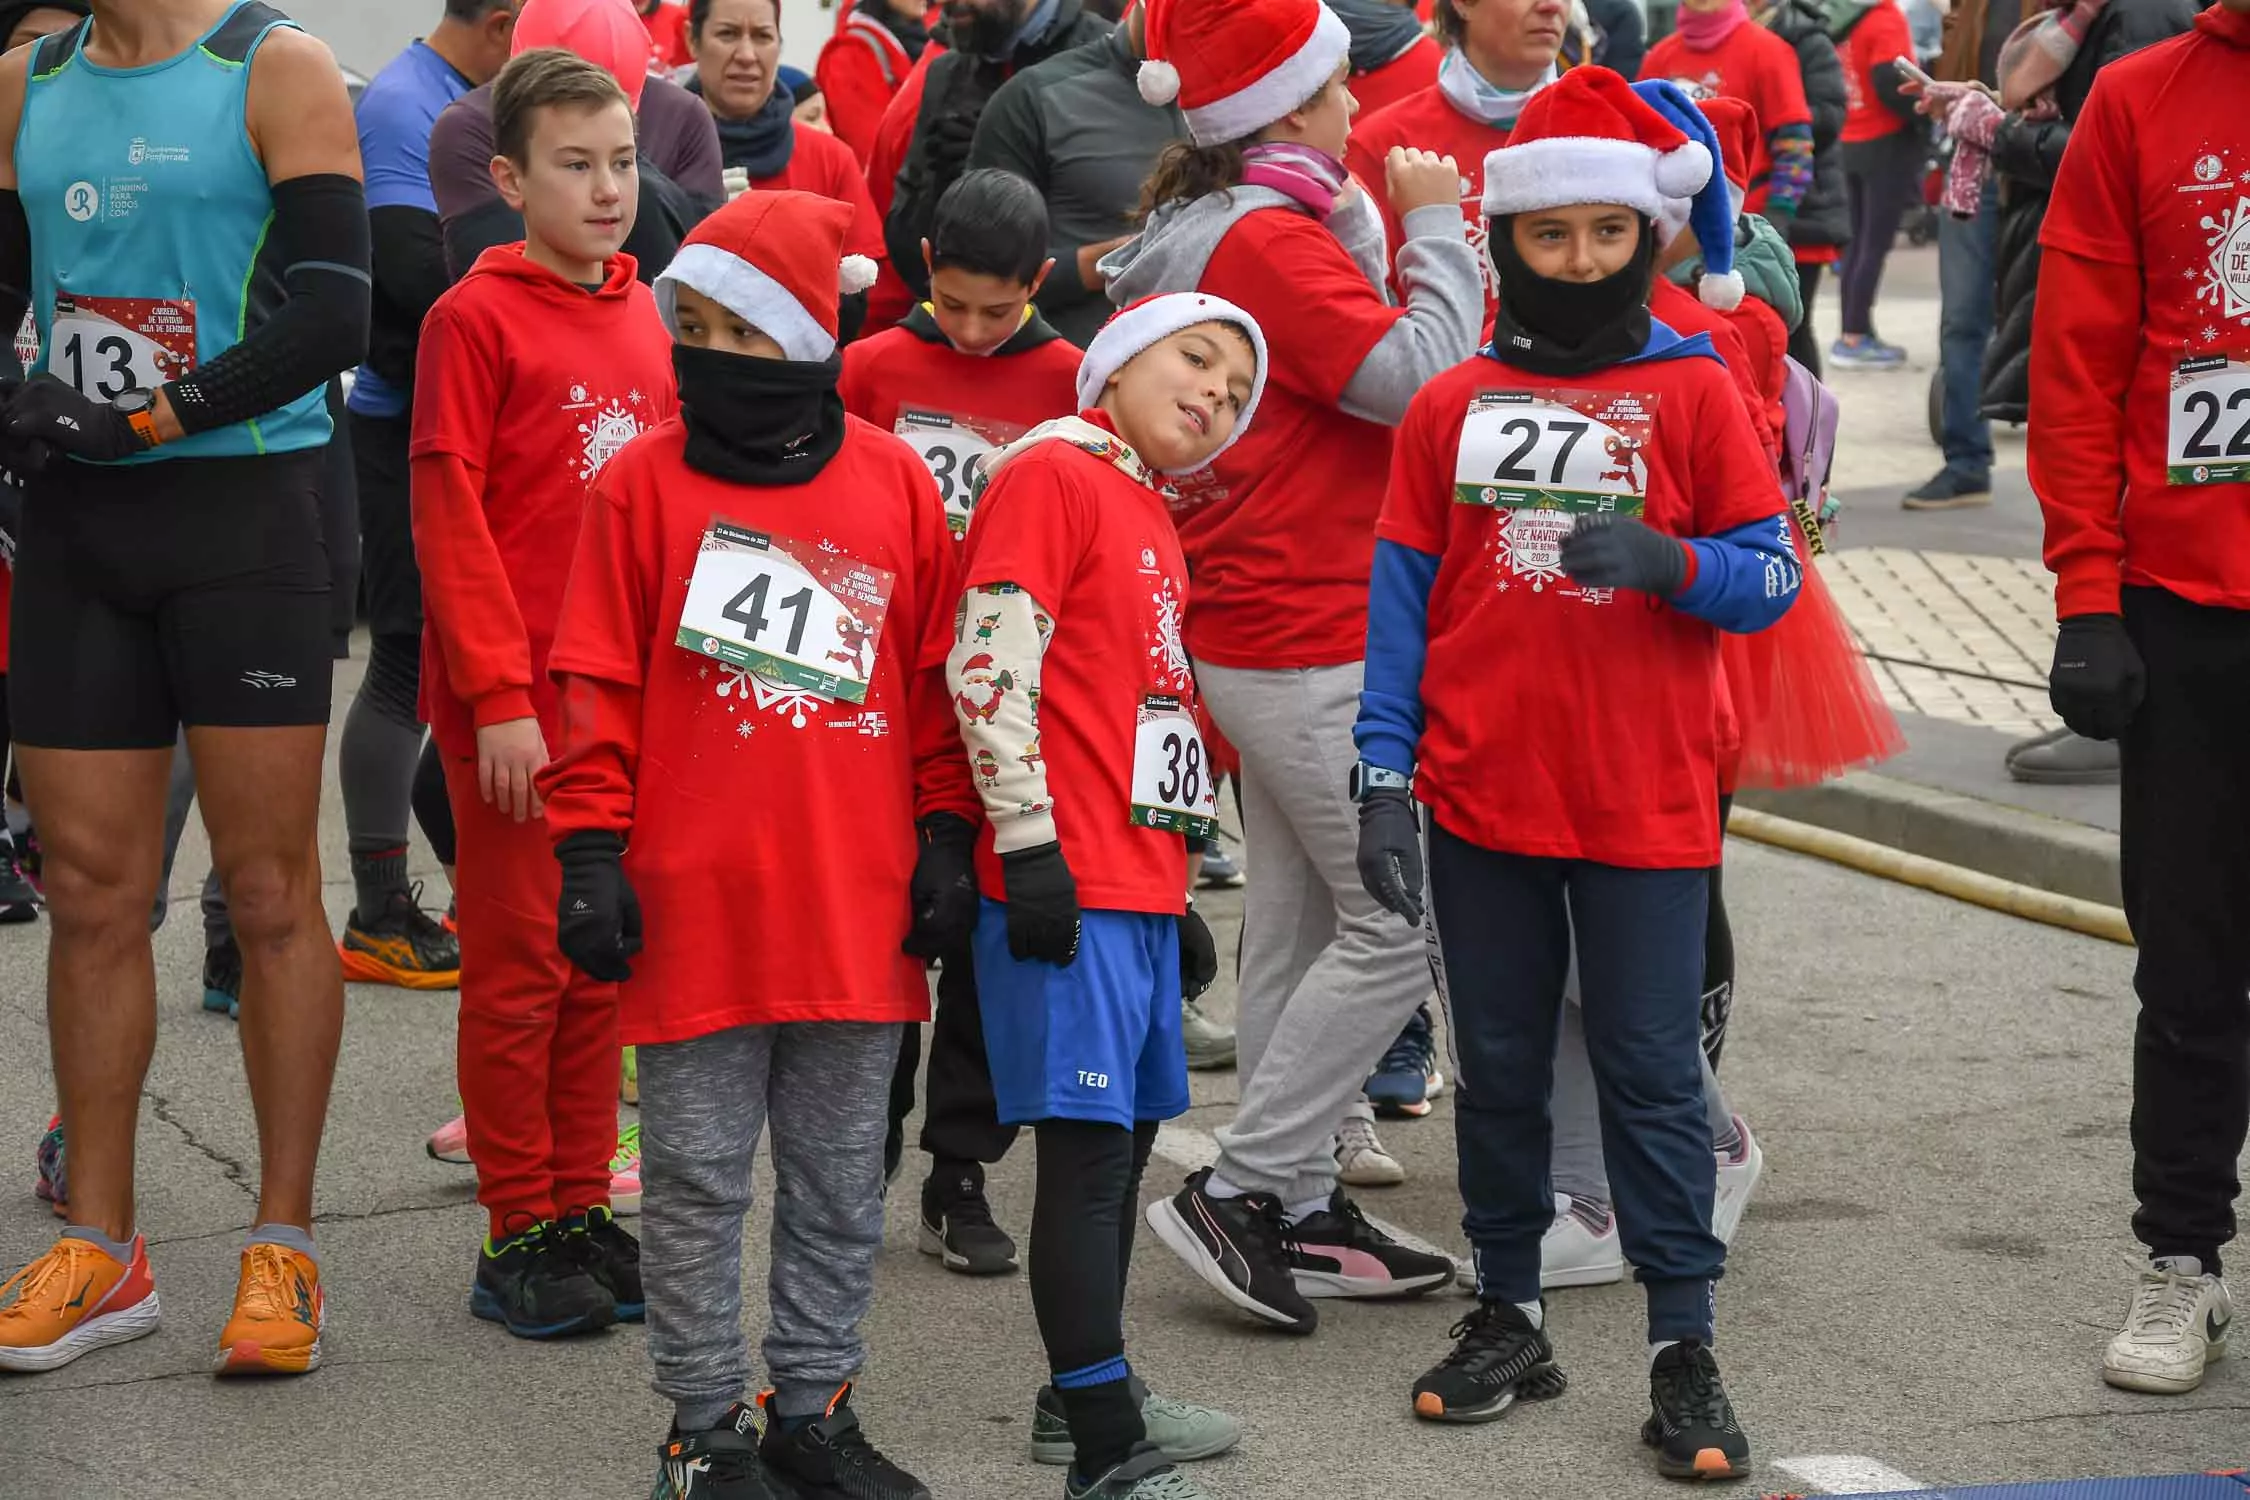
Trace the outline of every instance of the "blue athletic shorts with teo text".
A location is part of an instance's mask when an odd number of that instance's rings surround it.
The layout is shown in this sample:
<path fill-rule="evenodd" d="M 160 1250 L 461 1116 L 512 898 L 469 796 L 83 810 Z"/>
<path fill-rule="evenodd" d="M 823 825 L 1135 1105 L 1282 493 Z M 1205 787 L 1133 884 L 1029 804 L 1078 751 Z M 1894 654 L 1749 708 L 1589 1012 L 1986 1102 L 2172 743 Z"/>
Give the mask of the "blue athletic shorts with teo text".
<path fill-rule="evenodd" d="M 1086 910 L 1078 954 L 1069 967 L 1013 959 L 1008 949 L 1005 905 L 985 899 L 974 936 L 977 985 L 999 1119 L 1009 1125 L 1059 1117 L 1131 1126 L 1140 1121 L 1169 1119 L 1185 1112 L 1190 1101 L 1183 1042 L 1177 918 L 1173 916 Z"/>

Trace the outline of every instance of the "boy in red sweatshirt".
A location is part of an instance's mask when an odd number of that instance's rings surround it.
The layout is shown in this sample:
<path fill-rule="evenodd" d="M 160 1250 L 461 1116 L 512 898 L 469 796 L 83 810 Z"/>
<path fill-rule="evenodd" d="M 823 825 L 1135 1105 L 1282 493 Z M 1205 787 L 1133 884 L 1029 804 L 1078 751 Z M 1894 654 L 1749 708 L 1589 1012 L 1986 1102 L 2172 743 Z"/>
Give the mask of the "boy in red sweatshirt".
<path fill-rule="evenodd" d="M 659 1500 L 787 1494 L 806 1500 L 928 1500 L 928 1490 L 870 1446 L 850 1401 L 882 1232 L 886 1103 L 902 1030 L 929 1015 L 923 956 L 963 948 L 977 909 L 973 865 L 977 802 L 953 730 L 943 671 L 958 594 L 954 549 L 928 472 L 902 443 L 844 412 L 836 343 L 840 296 L 872 283 L 873 263 L 842 255 L 853 210 L 814 194 L 760 190 L 704 221 L 656 283 L 657 302 L 674 333 L 681 413 L 632 447 L 599 481 L 585 519 L 551 665 L 565 699 L 561 752 L 538 780 L 563 877 L 556 925 L 561 950 L 593 979 L 622 982 L 621 1030 L 638 1048 L 642 1100 L 649 1339 L 657 1391 L 675 1407 L 655 1490 Z M 742 1321 L 744 1226 L 759 1135 L 769 1133 L 776 1179 L 760 1441 Z"/>
<path fill-rule="evenodd" d="M 609 1197 L 619 1059 L 615 987 L 572 972 L 544 919 L 560 886 L 533 781 L 559 728 L 557 696 L 545 672 L 588 485 L 620 448 L 674 410 L 668 340 L 631 257 L 618 253 L 636 210 L 634 121 L 622 90 L 607 72 L 557 48 L 519 55 L 495 82 L 496 181 L 527 230 L 524 243 L 493 248 L 430 311 L 419 351 L 411 457 L 413 526 L 427 603 L 423 706 L 443 759 L 460 842 L 456 887 L 462 948 L 458 1072 L 470 1149 L 490 1227 L 474 1276 L 471 1311 L 532 1339 L 586 1331 L 641 1316 L 637 1246 L 612 1219 Z"/>

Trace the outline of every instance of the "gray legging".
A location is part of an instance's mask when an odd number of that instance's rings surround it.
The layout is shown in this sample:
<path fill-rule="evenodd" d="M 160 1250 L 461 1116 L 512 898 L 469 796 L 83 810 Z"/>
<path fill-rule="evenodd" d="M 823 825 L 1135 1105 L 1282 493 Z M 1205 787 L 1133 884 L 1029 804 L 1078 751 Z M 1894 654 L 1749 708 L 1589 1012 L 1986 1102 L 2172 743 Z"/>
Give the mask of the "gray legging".
<path fill-rule="evenodd" d="M 1886 261 L 1926 159 L 1926 140 L 1918 126 L 1907 125 L 1888 135 L 1842 147 L 1852 236 L 1837 266 L 1842 331 L 1847 335 L 1872 335 L 1872 315 Z"/>

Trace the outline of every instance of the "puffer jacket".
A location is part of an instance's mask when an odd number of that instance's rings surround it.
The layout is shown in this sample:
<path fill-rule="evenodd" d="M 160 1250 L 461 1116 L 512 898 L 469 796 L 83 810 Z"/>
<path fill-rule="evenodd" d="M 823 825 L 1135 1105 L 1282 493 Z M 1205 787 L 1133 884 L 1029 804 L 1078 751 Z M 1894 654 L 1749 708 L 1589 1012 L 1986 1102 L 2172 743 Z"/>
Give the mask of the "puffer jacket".
<path fill-rule="evenodd" d="M 2083 107 L 2098 70 L 2117 59 L 2191 28 L 2198 8 L 2191 0 L 2110 0 L 2096 19 L 2077 55 L 2054 87 L 2061 118 L 2034 121 L 2012 112 L 1996 130 L 1990 159 L 2000 195 L 1994 259 L 1997 275 L 1994 333 L 1986 352 L 1981 381 L 1981 413 L 1987 420 L 2020 423 L 2027 421 L 2033 320 L 2041 255 L 2039 239 L 2049 198 L 2074 121 Z"/>
<path fill-rule="evenodd" d="M 1814 180 L 1788 230 L 1791 246 L 1797 249 L 1840 247 L 1850 240 L 1850 216 L 1840 140 L 1848 109 L 1844 71 L 1836 47 L 1828 32 L 1828 8 L 1819 0 L 1779 0 L 1779 4 L 1757 10 L 1758 21 L 1790 44 L 1797 53 L 1806 97 L 1811 111 L 1814 152 Z"/>

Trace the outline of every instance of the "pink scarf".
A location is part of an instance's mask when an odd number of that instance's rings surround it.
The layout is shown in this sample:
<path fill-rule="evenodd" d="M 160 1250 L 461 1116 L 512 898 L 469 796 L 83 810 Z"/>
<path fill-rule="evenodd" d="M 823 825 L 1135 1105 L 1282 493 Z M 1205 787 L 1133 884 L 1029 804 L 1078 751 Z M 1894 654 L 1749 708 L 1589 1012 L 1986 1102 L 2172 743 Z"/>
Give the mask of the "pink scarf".
<path fill-rule="evenodd" d="M 1715 50 L 1740 26 L 1751 19 L 1745 0 L 1733 0 L 1727 8 L 1709 12 L 1699 12 L 1682 7 L 1677 16 L 1676 29 L 1688 49 L 1701 52 Z"/>
<path fill-rule="evenodd" d="M 1342 160 L 1303 143 L 1266 142 L 1244 148 L 1244 183 L 1278 191 L 1306 207 L 1315 217 L 1325 221 L 1334 211 L 1348 177 Z"/>

